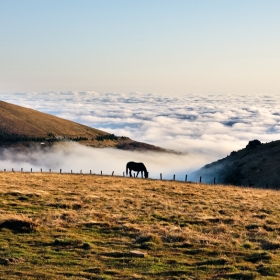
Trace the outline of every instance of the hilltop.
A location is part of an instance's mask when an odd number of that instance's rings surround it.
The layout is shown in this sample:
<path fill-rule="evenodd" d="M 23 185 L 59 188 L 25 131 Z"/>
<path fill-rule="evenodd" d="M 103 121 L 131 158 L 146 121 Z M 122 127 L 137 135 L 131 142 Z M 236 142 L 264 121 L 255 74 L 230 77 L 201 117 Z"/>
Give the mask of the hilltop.
<path fill-rule="evenodd" d="M 279 191 L 242 188 L 217 185 L 194 184 L 181 182 L 78 174 L 0 172 L 0 194 L 1 202 L 0 225 L 0 279 L 54 279 L 73 279 L 77 280 L 96 279 L 140 279 L 145 280 L 160 279 L 164 280 L 211 279 L 280 279 L 279 205 L 280 195 Z"/>
<path fill-rule="evenodd" d="M 213 182 L 213 178 L 215 177 L 217 182 L 224 184 L 228 184 L 244 186 L 267 188 L 273 188 L 280 189 L 280 141 L 275 141 L 264 144 L 257 140 L 254 140 L 249 142 L 245 148 L 238 151 L 232 151 L 230 155 L 224 158 L 207 165 L 192 174 L 195 176 L 202 176 L 204 182 Z"/>
<path fill-rule="evenodd" d="M 0 146 L 14 146 L 38 143 L 53 144 L 62 141 L 77 141 L 81 144 L 94 147 L 114 147 L 127 150 L 151 150 L 164 152 L 165 149 L 145 143 L 135 141 L 123 136 L 116 136 L 112 134 L 71 121 L 67 120 L 31 109 L 11 104 L 6 102 L 0 101 Z"/>

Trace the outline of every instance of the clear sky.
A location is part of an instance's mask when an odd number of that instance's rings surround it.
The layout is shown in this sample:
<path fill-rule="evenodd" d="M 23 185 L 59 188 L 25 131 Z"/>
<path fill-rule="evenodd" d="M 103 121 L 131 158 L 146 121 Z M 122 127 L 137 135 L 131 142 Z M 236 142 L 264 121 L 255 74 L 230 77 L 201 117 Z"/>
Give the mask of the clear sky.
<path fill-rule="evenodd" d="M 122 93 L 136 92 L 168 94 L 199 93 L 280 94 L 280 0 L 23 0 L 0 0 L 0 93 L 18 92 L 77 91 L 117 92 Z"/>

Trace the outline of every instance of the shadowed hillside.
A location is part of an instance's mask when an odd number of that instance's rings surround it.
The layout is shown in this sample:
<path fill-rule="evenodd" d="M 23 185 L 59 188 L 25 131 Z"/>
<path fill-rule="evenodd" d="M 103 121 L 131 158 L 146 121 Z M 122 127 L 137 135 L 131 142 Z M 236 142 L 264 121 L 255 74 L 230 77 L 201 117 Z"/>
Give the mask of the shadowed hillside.
<path fill-rule="evenodd" d="M 38 142 L 43 142 L 51 144 L 61 141 L 77 141 L 82 144 L 94 147 L 115 147 L 120 149 L 139 150 L 165 151 L 164 149 L 148 144 L 135 141 L 123 136 L 119 137 L 112 134 L 71 121 L 67 120 L 37 111 L 8 103 L 0 101 L 0 145 L 4 146 L 17 145 Z"/>
<path fill-rule="evenodd" d="M 267 188 L 266 187 L 280 189 L 280 141 L 275 141 L 265 144 L 261 144 L 257 139 L 249 142 L 245 148 L 238 151 L 234 151 L 227 157 L 207 165 L 192 174 L 196 177 L 202 176 L 204 182 L 213 182 L 213 178 L 216 177 L 216 181 L 223 184 L 228 184 L 255 187 Z"/>

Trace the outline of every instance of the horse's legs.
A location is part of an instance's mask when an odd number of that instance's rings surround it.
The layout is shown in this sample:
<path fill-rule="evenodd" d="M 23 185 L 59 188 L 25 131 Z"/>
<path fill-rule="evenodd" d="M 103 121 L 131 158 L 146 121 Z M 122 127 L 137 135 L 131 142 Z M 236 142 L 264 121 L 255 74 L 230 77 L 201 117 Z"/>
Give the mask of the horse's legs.
<path fill-rule="evenodd" d="M 133 170 L 131 169 L 129 169 L 130 178 L 131 177 L 132 177 L 131 171 Z"/>
<path fill-rule="evenodd" d="M 141 175 L 143 179 L 143 171 L 141 171 Z"/>
<path fill-rule="evenodd" d="M 136 177 L 138 177 L 139 172 L 138 170 Z"/>

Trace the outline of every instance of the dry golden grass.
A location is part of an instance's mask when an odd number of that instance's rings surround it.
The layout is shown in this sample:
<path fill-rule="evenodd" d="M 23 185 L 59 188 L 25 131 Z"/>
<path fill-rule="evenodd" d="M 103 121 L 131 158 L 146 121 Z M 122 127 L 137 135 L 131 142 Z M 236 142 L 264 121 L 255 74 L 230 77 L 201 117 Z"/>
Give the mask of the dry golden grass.
<path fill-rule="evenodd" d="M 0 175 L 0 241 L 0 279 L 226 279 L 277 279 L 280 275 L 280 230 L 279 191 L 250 189 L 217 185 L 194 184 L 181 182 L 89 175 L 34 173 L 2 173 Z M 145 258 L 135 258 L 130 252 L 136 250 L 145 254 Z M 23 225 L 16 222 L 25 222 Z M 7 226 L 12 224 L 18 227 Z"/>
<path fill-rule="evenodd" d="M 76 137 L 81 136 L 90 138 L 99 135 L 107 134 L 108 133 L 92 128 L 67 120 L 47 114 L 34 110 L 11 104 L 6 102 L 0 101 L 0 128 L 2 132 L 9 134 L 23 135 L 27 136 L 38 137 L 46 137 L 50 133 L 57 135 L 63 136 L 63 135 Z"/>

